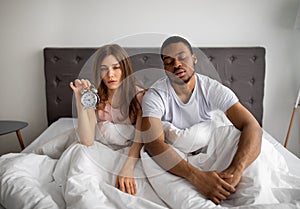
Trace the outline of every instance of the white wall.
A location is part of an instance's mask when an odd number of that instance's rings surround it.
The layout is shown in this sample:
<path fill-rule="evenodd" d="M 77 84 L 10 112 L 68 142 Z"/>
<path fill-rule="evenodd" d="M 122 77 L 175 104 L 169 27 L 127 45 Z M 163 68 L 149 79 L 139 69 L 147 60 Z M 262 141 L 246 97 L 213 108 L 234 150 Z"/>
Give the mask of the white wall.
<path fill-rule="evenodd" d="M 46 116 L 45 86 L 42 51 L 45 46 L 96 47 L 124 36 L 140 33 L 160 33 L 164 34 L 175 33 L 185 36 L 196 46 L 265 46 L 267 53 L 267 65 L 263 127 L 281 143 L 284 142 L 292 109 L 300 84 L 300 30 L 293 30 L 299 0 L 191 0 L 184 1 L 170 0 L 161 1 L 155 0 L 150 1 L 136 0 L 127 1 L 73 0 L 0 0 L 0 119 L 12 119 L 28 121 L 29 126 L 22 131 L 26 146 L 47 127 Z M 15 133 L 0 137 L 0 154 L 19 151 L 19 147 Z M 291 151 L 300 156 L 300 110 L 296 116 L 289 145 Z"/>

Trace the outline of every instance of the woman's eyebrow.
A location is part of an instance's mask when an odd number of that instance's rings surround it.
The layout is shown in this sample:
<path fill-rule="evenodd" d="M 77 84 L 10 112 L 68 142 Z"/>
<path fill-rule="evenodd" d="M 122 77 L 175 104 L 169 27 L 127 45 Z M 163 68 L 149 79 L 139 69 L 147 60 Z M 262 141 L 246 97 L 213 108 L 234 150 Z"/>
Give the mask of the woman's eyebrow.
<path fill-rule="evenodd" d="M 115 63 L 110 66 L 114 66 L 121 65 L 119 63 Z M 101 64 L 100 67 L 107 67 L 107 65 L 105 65 Z"/>

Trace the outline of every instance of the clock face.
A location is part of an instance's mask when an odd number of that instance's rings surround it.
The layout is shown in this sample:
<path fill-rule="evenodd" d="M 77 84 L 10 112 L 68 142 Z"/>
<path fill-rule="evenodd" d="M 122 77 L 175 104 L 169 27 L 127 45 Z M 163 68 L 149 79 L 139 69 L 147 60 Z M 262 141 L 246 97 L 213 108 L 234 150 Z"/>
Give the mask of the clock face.
<path fill-rule="evenodd" d="M 95 108 L 97 103 L 97 97 L 93 92 L 87 91 L 89 92 L 84 93 L 81 98 L 81 102 L 84 107 L 87 108 Z"/>

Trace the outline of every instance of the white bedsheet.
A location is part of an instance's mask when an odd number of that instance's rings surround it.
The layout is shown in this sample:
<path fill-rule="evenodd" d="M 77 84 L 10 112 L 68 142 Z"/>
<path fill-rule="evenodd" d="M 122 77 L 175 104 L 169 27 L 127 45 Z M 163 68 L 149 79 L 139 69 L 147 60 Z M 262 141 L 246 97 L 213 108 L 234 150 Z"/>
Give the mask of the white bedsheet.
<path fill-rule="evenodd" d="M 239 206 L 238 208 L 244 207 L 251 208 L 274 208 L 274 205 L 283 208 L 295 208 L 300 207 L 300 177 L 289 174 L 287 165 L 282 155 L 276 150 L 272 144 L 263 137 L 261 155 L 244 171 L 242 179 L 236 188 L 236 192 L 230 196 L 227 200 L 222 202 L 221 206 L 225 208 Z M 176 151 L 192 165 L 206 171 L 221 171 L 228 167 L 237 149 L 240 133 L 234 126 L 230 125 L 215 128 L 209 123 L 197 124 L 189 128 L 189 132 L 193 137 L 189 139 L 181 131 L 176 131 L 177 138 L 172 136 L 174 141 L 173 146 Z M 215 204 L 201 196 L 197 191 L 190 183 L 183 179 L 166 172 L 151 159 L 146 152 L 141 152 L 143 166 L 151 184 L 160 197 L 172 208 L 216 208 Z M 184 153 L 190 151 L 182 149 L 182 146 L 187 147 L 193 147 L 192 150 L 197 149 L 194 135 L 199 140 L 208 143 L 201 146 L 207 146 L 206 150 L 196 155 L 189 156 Z M 209 140 L 201 139 L 209 136 Z M 161 185 L 167 185 L 162 188 Z M 206 133 L 211 131 L 211 134 Z"/>
<path fill-rule="evenodd" d="M 143 173 L 145 170 L 139 162 L 135 172 L 140 178 L 137 179 L 138 189 L 138 195 L 132 196 L 117 190 L 114 185 L 116 171 L 120 168 L 122 161 L 118 161 L 118 156 L 116 152 L 126 155 L 128 148 L 123 148 L 119 150 L 113 150 L 108 148 L 100 143 L 95 143 L 95 145 L 87 148 L 78 144 L 74 144 L 70 137 L 77 123 L 76 120 L 68 118 L 61 118 L 47 129 L 30 145 L 20 154 L 10 154 L 0 157 L 0 204 L 7 208 L 65 208 L 66 206 L 70 208 L 168 208 L 158 196 L 151 186 Z M 285 149 L 273 138 L 264 131 L 264 138 L 272 144 L 283 156 L 287 162 L 291 174 L 298 176 L 293 179 L 297 184 L 300 176 L 300 160 Z M 290 203 L 286 203 L 270 205 L 256 205 L 255 208 L 300 208 L 299 204 L 289 199 Z M 185 194 L 185 189 L 190 187 L 180 186 L 172 189 L 178 193 Z M 58 145 L 52 142 L 58 139 L 65 142 Z M 30 153 L 34 151 L 43 153 L 49 155 L 39 155 Z M 167 189 L 171 184 L 167 185 L 165 183 L 160 186 Z M 193 196 L 191 195 L 185 198 L 190 199 L 192 203 Z M 284 195 L 287 190 L 282 190 L 280 194 Z M 62 148 L 68 148 L 62 155 Z M 115 161 L 119 163 L 110 163 Z M 292 196 L 291 199 L 297 199 Z M 217 206 L 221 208 L 224 206 Z"/>

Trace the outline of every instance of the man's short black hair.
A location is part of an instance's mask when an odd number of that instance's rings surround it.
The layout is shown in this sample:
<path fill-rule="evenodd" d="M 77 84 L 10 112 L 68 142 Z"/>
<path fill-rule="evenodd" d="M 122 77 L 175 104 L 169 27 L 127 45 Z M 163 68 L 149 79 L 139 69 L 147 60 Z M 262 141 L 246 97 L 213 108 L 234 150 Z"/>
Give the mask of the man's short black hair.
<path fill-rule="evenodd" d="M 193 53 L 193 52 L 191 44 L 185 39 L 179 36 L 172 36 L 168 38 L 163 42 L 163 43 L 161 47 L 161 58 L 163 58 L 163 52 L 164 48 L 165 48 L 169 45 L 175 43 L 181 42 L 185 44 L 187 47 L 188 45 L 188 47 L 192 55 Z"/>

